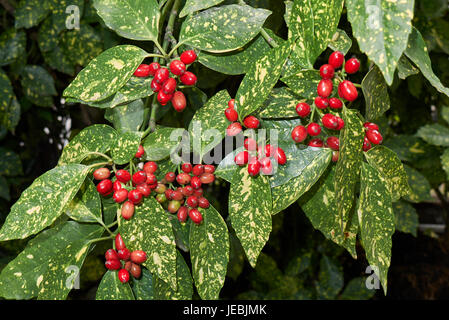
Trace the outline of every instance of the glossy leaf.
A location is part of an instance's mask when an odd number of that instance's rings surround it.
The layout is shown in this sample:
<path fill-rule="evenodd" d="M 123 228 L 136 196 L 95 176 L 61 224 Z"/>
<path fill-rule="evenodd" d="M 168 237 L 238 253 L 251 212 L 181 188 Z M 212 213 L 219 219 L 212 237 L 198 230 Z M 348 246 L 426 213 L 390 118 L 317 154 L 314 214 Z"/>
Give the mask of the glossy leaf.
<path fill-rule="evenodd" d="M 107 109 L 105 113 L 105 118 L 109 121 L 114 124 L 114 128 L 120 131 L 138 131 L 142 124 L 144 116 L 144 104 L 141 99 L 134 101 L 129 104 L 121 106 L 117 106 L 111 109 Z"/>
<path fill-rule="evenodd" d="M 416 237 L 417 236 L 417 232 L 419 221 L 418 215 L 415 208 L 409 203 L 402 200 L 397 202 L 393 203 L 393 209 L 395 217 L 395 224 L 396 230 L 406 233 L 409 233 Z"/>
<path fill-rule="evenodd" d="M 96 294 L 96 300 L 135 300 L 134 297 L 133 292 L 129 283 L 121 283 L 118 277 L 118 272 L 116 271 L 108 270 L 104 275 L 98 287 Z"/>
<path fill-rule="evenodd" d="M 0 68 L 0 122 L 6 129 L 12 130 L 16 127 L 20 119 L 21 107 L 17 99 L 10 81 L 8 77 L 4 71 Z"/>
<path fill-rule="evenodd" d="M 15 29 L 24 28 L 30 28 L 36 25 L 46 17 L 49 12 L 50 8 L 50 2 L 43 2 L 39 0 L 21 0 L 18 7 L 15 11 L 14 15 L 15 17 Z"/>
<path fill-rule="evenodd" d="M 283 118 L 298 117 L 295 108 L 297 104 L 301 102 L 305 102 L 305 100 L 297 96 L 292 90 L 287 87 L 280 87 L 278 88 L 273 88 L 266 101 L 264 102 L 263 109 L 259 114 L 262 118 Z"/>
<path fill-rule="evenodd" d="M 111 149 L 111 154 L 112 158 L 116 164 L 124 164 L 130 162 L 134 157 L 139 147 L 141 138 L 143 133 L 142 132 L 124 131 L 118 133 L 117 139 L 115 143 Z"/>
<path fill-rule="evenodd" d="M 93 28 L 88 25 L 82 24 L 79 30 L 76 29 L 67 31 L 62 34 L 60 44 L 65 54 L 75 65 L 86 66 L 93 59 L 102 53 L 103 49 L 103 41 L 100 34 Z M 76 52 L 76 54 L 72 53 Z"/>
<path fill-rule="evenodd" d="M 0 36 L 0 66 L 4 66 L 11 63 L 25 53 L 26 45 L 26 33 L 20 30 L 16 30 L 12 28 L 4 32 Z"/>
<path fill-rule="evenodd" d="M 60 46 L 56 46 L 55 48 L 48 52 L 42 52 L 45 61 L 50 67 L 61 72 L 69 75 L 74 77 L 75 71 L 75 66 L 73 62 L 66 56 L 64 52 Z"/>
<path fill-rule="evenodd" d="M 345 31 L 337 28 L 336 32 L 332 35 L 331 42 L 329 42 L 328 47 L 332 49 L 334 51 L 339 51 L 346 55 L 351 47 L 352 46 L 352 42 L 351 38 L 347 35 Z"/>
<path fill-rule="evenodd" d="M 102 219 L 101 202 L 99 194 L 97 191 L 95 186 L 92 181 L 86 179 L 86 180 L 74 198 L 67 206 L 64 210 L 67 215 L 74 220 L 80 222 L 96 222 Z"/>
<path fill-rule="evenodd" d="M 421 138 L 425 141 L 432 145 L 448 147 L 449 145 L 449 128 L 437 123 L 432 124 L 428 124 L 420 128 L 417 133 L 417 136 Z"/>
<path fill-rule="evenodd" d="M 157 161 L 164 159 L 170 156 L 175 150 L 178 145 L 179 145 L 183 129 L 171 128 L 165 127 L 157 129 L 146 138 L 143 141 L 143 146 L 145 150 L 146 160 Z"/>
<path fill-rule="evenodd" d="M 366 53 L 369 58 L 379 67 L 388 85 L 392 84 L 394 75 L 399 59 L 406 48 L 408 38 L 412 28 L 411 21 L 413 17 L 414 1 L 393 1 L 381 0 L 376 3 L 369 2 L 361 0 L 347 0 L 346 5 L 348 13 L 348 19 L 351 23 L 353 33 L 358 42 L 361 51 Z"/>
<path fill-rule="evenodd" d="M 0 240 L 23 239 L 40 231 L 51 224 L 61 215 L 66 204 L 70 202 L 73 198 L 83 182 L 89 170 L 87 166 L 76 164 L 69 164 L 69 165 L 57 167 L 45 173 L 34 181 L 21 195 L 18 201 L 11 207 L 11 211 L 7 217 L 5 222 L 0 231 Z"/>
<path fill-rule="evenodd" d="M 309 70 L 305 69 L 298 72 L 292 75 L 285 77 L 281 78 L 281 81 L 285 83 L 295 94 L 301 97 L 309 99 L 314 99 L 317 95 L 317 86 L 321 78 L 318 70 Z"/>
<path fill-rule="evenodd" d="M 380 70 L 377 66 L 374 66 L 365 76 L 362 81 L 362 89 L 364 97 L 366 102 L 365 117 L 367 121 L 375 120 L 385 113 L 390 107 L 390 103 L 387 86 Z"/>
<path fill-rule="evenodd" d="M 214 172 L 215 176 L 223 179 L 230 183 L 233 181 L 235 174 L 239 167 L 236 165 L 234 160 L 236 155 L 240 152 L 244 150 L 244 149 L 243 145 L 242 147 L 236 149 L 225 156 L 219 164 Z"/>
<path fill-rule="evenodd" d="M 47 70 L 40 66 L 34 65 L 27 65 L 22 71 L 22 75 L 21 82 L 22 86 L 28 88 L 38 94 L 47 96 L 52 95 L 57 95 L 53 78 L 48 72 Z"/>
<path fill-rule="evenodd" d="M 219 4 L 225 0 L 187 0 L 184 6 L 179 15 L 180 19 L 192 13 L 209 8 L 218 4 Z"/>
<path fill-rule="evenodd" d="M 409 76 L 414 75 L 419 73 L 419 71 L 410 61 L 405 55 L 402 55 L 398 62 L 398 75 L 400 79 L 405 79 Z"/>
<path fill-rule="evenodd" d="M 133 287 L 132 285 L 132 290 L 137 301 L 138 300 L 153 300 L 155 295 L 154 290 L 154 279 L 152 275 L 146 268 L 142 268 L 142 273 L 141 278 L 137 279 L 133 277 L 132 279 Z"/>
<path fill-rule="evenodd" d="M 408 182 L 412 191 L 407 195 L 403 198 L 412 202 L 417 203 L 425 201 L 432 201 L 433 199 L 430 194 L 431 190 L 431 187 L 426 177 L 418 171 L 404 164 L 404 169 L 406 170 L 408 178 Z"/>

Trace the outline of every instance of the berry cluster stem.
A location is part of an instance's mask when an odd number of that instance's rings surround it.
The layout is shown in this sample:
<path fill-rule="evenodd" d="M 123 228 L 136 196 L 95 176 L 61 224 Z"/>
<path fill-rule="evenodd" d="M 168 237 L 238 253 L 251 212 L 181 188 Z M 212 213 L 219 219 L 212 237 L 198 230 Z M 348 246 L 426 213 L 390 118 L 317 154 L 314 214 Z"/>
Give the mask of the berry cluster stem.
<path fill-rule="evenodd" d="M 266 31 L 262 28 L 260 32 L 263 38 L 267 41 L 270 46 L 274 47 L 278 47 L 278 45 L 276 41 L 272 38 L 270 36 Z"/>

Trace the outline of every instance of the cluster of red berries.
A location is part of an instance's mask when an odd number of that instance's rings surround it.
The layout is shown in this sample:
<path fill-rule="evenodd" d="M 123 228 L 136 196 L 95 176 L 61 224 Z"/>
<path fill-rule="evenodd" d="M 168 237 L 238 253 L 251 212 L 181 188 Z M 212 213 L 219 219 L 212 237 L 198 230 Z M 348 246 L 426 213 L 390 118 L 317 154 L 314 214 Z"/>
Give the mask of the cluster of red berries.
<path fill-rule="evenodd" d="M 276 162 L 281 165 L 285 165 L 287 161 L 286 155 L 282 148 L 273 146 L 269 144 L 264 146 L 260 145 L 257 145 L 257 143 L 254 139 L 250 138 L 246 138 L 244 141 L 244 147 L 246 150 L 240 152 L 235 156 L 234 160 L 235 164 L 241 166 L 248 165 L 247 169 L 250 176 L 257 176 L 261 172 L 265 175 L 269 175 L 273 174 L 273 161 L 277 161 Z"/>
<path fill-rule="evenodd" d="M 377 124 L 370 122 L 365 122 L 364 125 L 365 130 L 365 134 L 363 146 L 363 151 L 367 151 L 371 149 L 372 145 L 372 144 L 377 145 L 382 143 L 383 139 L 383 138 L 379 130 L 379 128 Z"/>
<path fill-rule="evenodd" d="M 127 248 L 120 234 L 118 233 L 115 238 L 115 246 L 116 250 L 112 249 L 108 249 L 105 254 L 106 261 L 105 264 L 106 268 L 110 270 L 118 270 L 118 279 L 123 283 L 127 283 L 130 278 L 130 273 L 134 278 L 139 279 L 142 273 L 140 265 L 147 260 L 147 253 L 141 250 L 137 250 L 130 252 Z"/>
<path fill-rule="evenodd" d="M 202 185 L 214 183 L 215 179 L 215 167 L 212 165 L 206 165 L 198 164 L 194 166 L 189 163 L 184 163 L 181 167 L 182 172 L 178 173 L 177 175 L 173 172 L 168 172 L 162 181 L 155 190 L 156 194 L 156 200 L 164 206 L 172 214 L 177 214 L 178 220 L 182 223 L 186 222 L 188 217 L 196 224 L 201 224 L 203 218 L 201 213 L 197 208 L 207 209 L 210 205 L 209 201 L 203 196 L 203 192 Z M 173 188 L 167 188 L 166 183 L 170 184 Z M 172 186 L 175 182 L 180 185 L 177 187 Z"/>
<path fill-rule="evenodd" d="M 226 117 L 231 123 L 226 130 L 227 136 L 235 136 L 242 131 L 242 127 L 241 123 L 237 121 L 238 119 L 238 114 L 235 108 L 235 99 L 228 100 L 228 108 L 226 108 L 224 113 Z M 243 124 L 246 128 L 251 129 L 258 129 L 260 122 L 255 116 L 249 115 L 243 120 Z"/>
<path fill-rule="evenodd" d="M 171 101 L 173 107 L 178 113 L 184 110 L 186 106 L 186 99 L 184 94 L 180 91 L 176 91 L 178 83 L 175 77 L 179 77 L 179 79 L 184 85 L 191 86 L 195 85 L 197 81 L 196 75 L 186 70 L 186 65 L 192 64 L 196 60 L 197 56 L 194 50 L 187 50 L 182 53 L 179 61 L 178 59 L 171 61 L 169 67 L 162 67 L 158 62 L 153 62 L 149 65 L 145 64 L 141 64 L 134 73 L 135 76 L 140 77 L 146 77 L 150 76 L 154 77 L 151 83 L 151 88 L 153 91 L 158 93 L 157 98 L 160 104 L 164 106 Z M 169 76 L 171 71 L 171 73 L 174 77 Z"/>

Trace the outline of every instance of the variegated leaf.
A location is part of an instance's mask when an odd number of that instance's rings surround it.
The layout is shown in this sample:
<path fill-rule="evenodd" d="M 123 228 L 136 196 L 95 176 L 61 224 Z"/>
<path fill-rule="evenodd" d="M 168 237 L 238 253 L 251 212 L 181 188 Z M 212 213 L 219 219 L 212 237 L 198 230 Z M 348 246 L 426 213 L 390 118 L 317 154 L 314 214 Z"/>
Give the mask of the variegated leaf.
<path fill-rule="evenodd" d="M 148 56 L 146 52 L 138 47 L 130 45 L 119 45 L 105 51 L 89 63 L 77 76 L 69 86 L 64 91 L 63 96 L 75 98 L 87 102 L 99 101 L 107 98 L 119 90 L 131 77 L 144 58 Z"/>
<path fill-rule="evenodd" d="M 362 163 L 361 170 L 361 181 L 359 205 L 357 210 L 360 228 L 361 240 L 366 254 L 367 260 L 378 277 L 386 295 L 387 289 L 387 275 L 390 264 L 391 256 L 392 239 L 391 238 L 395 230 L 393 209 L 390 196 L 384 181 L 376 169 L 365 163 Z"/>
<path fill-rule="evenodd" d="M 116 143 L 112 146 L 111 151 L 112 158 L 116 164 L 124 164 L 129 162 L 133 159 L 135 155 L 138 150 L 143 132 L 128 131 L 118 132 Z"/>
<path fill-rule="evenodd" d="M 2 155 L 0 158 L 0 175 L 7 176 L 14 176 L 23 175 L 22 164 L 21 160 L 18 154 L 8 149 L 1 147 L 0 148 L 0 154 Z"/>
<path fill-rule="evenodd" d="M 236 165 L 234 160 L 236 155 L 240 152 L 244 150 L 244 146 L 238 148 L 224 157 L 217 167 L 214 173 L 216 177 L 222 178 L 223 179 L 230 183 L 232 183 L 235 173 L 238 168 L 238 166 Z"/>
<path fill-rule="evenodd" d="M 17 99 L 10 81 L 6 73 L 1 69 L 0 70 L 0 124 L 6 128 L 12 130 L 16 127 L 20 119 L 21 107 Z"/>
<path fill-rule="evenodd" d="M 148 40 L 157 41 L 158 37 L 158 31 L 160 15 L 157 0 L 94 0 L 94 6 L 98 14 L 109 28 L 113 30 L 122 37 L 135 40 Z"/>
<path fill-rule="evenodd" d="M 154 282 L 155 282 L 154 278 L 150 272 L 145 268 L 141 268 L 142 273 L 140 278 L 138 279 L 137 279 L 133 277 L 132 280 L 133 283 L 132 290 L 137 301 L 138 300 L 153 300 L 155 295 L 154 290 Z"/>
<path fill-rule="evenodd" d="M 23 239 L 40 231 L 54 222 L 63 212 L 64 207 L 73 199 L 90 170 L 87 166 L 76 164 L 70 164 L 65 166 L 60 166 L 48 171 L 36 179 L 21 195 L 18 201 L 12 206 L 9 214 L 0 231 L 0 241 L 15 239 Z"/>
<path fill-rule="evenodd" d="M 413 135 L 397 135 L 389 138 L 384 141 L 383 145 L 393 150 L 398 156 L 402 161 L 404 161 L 416 163 L 420 162 L 425 161 L 428 156 L 436 156 L 440 153 L 437 148 L 426 143 L 420 138 Z"/>
<path fill-rule="evenodd" d="M 437 123 L 432 124 L 428 124 L 420 128 L 417 133 L 417 136 L 421 138 L 425 141 L 432 145 L 448 147 L 449 145 L 449 128 Z"/>
<path fill-rule="evenodd" d="M 407 175 L 403 167 L 402 163 L 394 152 L 383 146 L 377 146 L 364 153 L 366 159 L 370 165 L 377 169 L 386 181 L 386 185 L 391 195 L 392 201 L 396 201 L 403 196 L 407 195 L 410 191 L 410 187 L 408 184 L 408 180 Z"/>
<path fill-rule="evenodd" d="M 26 45 L 26 36 L 25 32 L 11 28 L 4 32 L 0 36 L 0 66 L 4 66 L 9 64 L 13 62 L 18 58 L 25 53 Z"/>
<path fill-rule="evenodd" d="M 229 197 L 229 213 L 232 226 L 244 249 L 251 266 L 255 267 L 260 252 L 267 242 L 272 229 L 271 212 L 272 206 L 270 185 L 267 178 L 263 176 L 251 177 L 248 172 L 246 165 L 236 170 L 231 187 Z"/>
<path fill-rule="evenodd" d="M 134 216 L 128 221 L 120 219 L 120 234 L 130 250 L 142 250 L 146 252 L 148 258 L 143 264 L 154 275 L 168 283 L 175 291 L 177 287 L 176 278 L 176 246 L 171 224 L 165 211 L 153 197 L 147 197 L 141 206 L 136 206 Z"/>
<path fill-rule="evenodd" d="M 183 22 L 179 37 L 179 41 L 188 45 L 210 52 L 227 52 L 235 50 L 244 46 L 258 34 L 262 27 L 266 19 L 272 12 L 264 9 L 256 9 L 246 5 L 225 5 L 219 7 L 211 8 L 189 17 Z"/>
<path fill-rule="evenodd" d="M 366 120 L 370 121 L 375 120 L 385 113 L 390 107 L 390 103 L 387 86 L 381 72 L 377 66 L 374 66 L 364 77 L 361 84 L 363 93 L 366 103 L 365 112 L 365 116 Z"/>
<path fill-rule="evenodd" d="M 262 118 L 291 118 L 298 117 L 298 115 L 295 108 L 297 104 L 301 102 L 305 102 L 305 100 L 296 95 L 292 90 L 287 87 L 281 87 L 277 88 L 273 88 L 266 101 L 264 102 L 263 109 L 259 114 Z"/>
<path fill-rule="evenodd" d="M 170 156 L 176 149 L 180 142 L 184 130 L 176 128 L 163 127 L 157 129 L 147 137 L 143 141 L 143 146 L 145 150 L 145 154 L 146 160 L 157 161 L 164 159 Z"/>
<path fill-rule="evenodd" d="M 93 59 L 102 53 L 103 49 L 103 40 L 100 33 L 98 32 L 91 26 L 86 24 L 82 24 L 79 29 L 68 30 L 61 35 L 60 45 L 64 52 L 66 57 L 68 57 L 74 65 L 86 66 Z M 89 43 L 88 47 L 85 43 Z M 72 53 L 76 51 L 76 55 Z"/>
<path fill-rule="evenodd" d="M 142 124 L 144 116 L 144 111 L 145 107 L 143 101 L 140 99 L 127 104 L 122 106 L 117 106 L 111 109 L 107 109 L 105 113 L 105 118 L 109 121 L 114 124 L 115 129 L 122 131 L 138 131 Z"/>
<path fill-rule="evenodd" d="M 363 125 L 355 110 L 348 109 L 344 107 L 343 112 L 343 118 L 345 122 L 345 126 L 340 134 L 340 144 L 339 159 L 337 163 L 336 172 L 334 179 L 336 194 L 336 198 L 340 200 L 337 203 L 337 210 L 341 220 L 341 230 L 345 231 L 346 226 L 349 221 L 350 212 L 354 202 L 355 190 L 355 186 L 359 180 L 360 166 L 362 159 L 362 149 L 364 134 Z"/>
<path fill-rule="evenodd" d="M 396 230 L 406 233 L 409 233 L 416 237 L 417 235 L 417 231 L 419 222 L 419 218 L 416 209 L 409 203 L 405 201 L 401 200 L 393 203 L 393 209 L 395 217 L 395 224 Z"/>
<path fill-rule="evenodd" d="M 338 262 L 324 255 L 320 261 L 320 269 L 318 275 L 318 281 L 315 282 L 315 287 L 317 291 L 317 295 L 318 299 L 325 299 L 327 300 L 334 299 L 343 287 L 344 283 L 343 274 L 343 270 L 342 265 L 338 264 Z"/>
<path fill-rule="evenodd" d="M 50 74 L 47 70 L 40 66 L 34 65 L 29 65 L 24 67 L 21 73 L 21 86 L 30 90 L 36 94 L 44 96 L 57 95 L 57 92 L 55 87 L 54 80 Z"/>
<path fill-rule="evenodd" d="M 86 180 L 76 195 L 70 203 L 66 207 L 64 211 L 70 218 L 76 221 L 83 222 L 96 222 L 102 219 L 101 202 L 100 197 L 93 182 L 89 179 Z"/>
<path fill-rule="evenodd" d="M 425 201 L 432 201 L 433 199 L 430 194 L 431 190 L 431 187 L 426 177 L 418 171 L 409 166 L 404 164 L 403 165 L 408 177 L 408 183 L 412 191 L 403 198 L 411 202 L 417 203 Z"/>
<path fill-rule="evenodd" d="M 211 7 L 219 4 L 225 0 L 186 0 L 186 2 L 184 6 L 179 15 L 180 19 L 192 13 L 202 10 L 207 9 Z"/>
<path fill-rule="evenodd" d="M 398 75 L 400 79 L 405 79 L 409 76 L 414 75 L 419 73 L 419 70 L 414 66 L 413 65 L 407 57 L 403 54 L 399 60 L 398 63 Z"/>
<path fill-rule="evenodd" d="M 203 300 L 218 299 L 221 288 L 223 287 L 227 271 L 227 266 L 229 259 L 229 251 L 230 249 L 228 231 L 225 221 L 212 205 L 207 209 L 199 209 L 203 216 L 203 221 L 199 226 L 191 224 L 190 231 L 190 254 L 192 265 L 192 273 L 197 290 L 200 296 Z"/>
<path fill-rule="evenodd" d="M 43 2 L 39 0 L 20 0 L 19 7 L 14 11 L 15 21 L 15 29 L 26 28 L 30 28 L 36 25 L 46 17 L 50 10 L 50 2 L 47 1 Z"/>
<path fill-rule="evenodd" d="M 254 62 L 241 83 L 236 95 L 236 108 L 239 114 L 239 119 L 242 120 L 248 115 L 260 108 L 270 93 L 272 89 L 277 82 L 287 58 L 291 52 L 292 46 L 291 41 L 286 41 L 277 47 L 270 50 L 266 55 Z"/>
<path fill-rule="evenodd" d="M 334 33 L 328 46 L 330 48 L 334 51 L 339 51 L 346 55 L 351 47 L 352 46 L 352 42 L 351 38 L 347 35 L 345 31 L 337 28 L 336 32 Z"/>
<path fill-rule="evenodd" d="M 104 275 L 98 287 L 96 294 L 96 300 L 135 300 L 134 297 L 133 292 L 129 283 L 121 283 L 118 277 L 118 272 L 113 270 L 108 270 Z"/>
<path fill-rule="evenodd" d="M 304 69 L 292 75 L 285 77 L 281 78 L 281 81 L 285 83 L 295 94 L 301 97 L 308 99 L 314 99 L 317 95 L 317 86 L 321 79 L 319 72 L 320 71 Z"/>
<path fill-rule="evenodd" d="M 354 35 L 358 42 L 361 51 L 365 52 L 370 60 L 374 61 L 380 69 L 388 85 L 392 84 L 394 75 L 399 59 L 406 48 L 408 38 L 412 28 L 411 21 L 413 17 L 414 1 L 393 1 L 381 0 L 377 1 L 353 0 L 347 0 L 346 5 L 348 13 L 348 18 L 351 23 Z"/>

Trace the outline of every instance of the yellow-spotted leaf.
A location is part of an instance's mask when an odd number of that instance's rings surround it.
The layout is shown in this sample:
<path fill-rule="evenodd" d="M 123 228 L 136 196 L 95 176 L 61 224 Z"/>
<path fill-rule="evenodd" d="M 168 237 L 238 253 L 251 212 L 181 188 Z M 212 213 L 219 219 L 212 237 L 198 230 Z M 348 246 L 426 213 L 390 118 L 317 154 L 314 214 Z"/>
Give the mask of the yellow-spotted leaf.
<path fill-rule="evenodd" d="M 164 127 L 160 127 L 162 128 L 158 128 L 146 138 L 143 141 L 143 146 L 145 150 L 145 154 L 146 160 L 153 161 L 157 161 L 162 160 L 170 156 L 176 149 L 180 143 L 184 130 L 183 129 Z"/>
<path fill-rule="evenodd" d="M 421 138 L 428 143 L 433 145 L 440 146 L 449 147 L 449 128 L 437 123 L 433 124 L 428 124 L 420 128 L 417 133 L 417 136 Z"/>
<path fill-rule="evenodd" d="M 410 193 L 404 196 L 405 200 L 416 203 L 427 201 L 434 201 L 430 193 L 431 191 L 431 187 L 429 182 L 426 177 L 417 170 L 405 164 L 403 165 L 408 177 L 408 182 L 411 189 Z"/>
<path fill-rule="evenodd" d="M 98 287 L 96 294 L 96 300 L 135 300 L 134 298 L 133 291 L 129 283 L 121 283 L 118 277 L 118 272 L 113 270 L 108 270 L 104 275 Z"/>
<path fill-rule="evenodd" d="M 176 246 L 171 224 L 169 220 L 168 215 L 158 202 L 152 197 L 147 197 L 141 206 L 136 206 L 134 216 L 128 221 L 121 219 L 119 231 L 129 250 L 144 250 L 147 254 L 147 260 L 143 264 L 154 275 L 166 282 L 175 291 L 177 287 L 176 276 Z"/>
<path fill-rule="evenodd" d="M 81 222 L 97 222 L 102 219 L 101 202 L 100 197 L 93 182 L 89 179 L 86 180 L 74 198 L 67 206 L 64 211 L 69 217 L 76 221 Z"/>
<path fill-rule="evenodd" d="M 0 124 L 6 128 L 12 130 L 16 127 L 20 119 L 21 107 L 17 99 L 10 81 L 6 73 L 1 69 L 0 70 Z"/>
<path fill-rule="evenodd" d="M 387 86 L 380 70 L 377 66 L 374 66 L 365 76 L 362 82 L 362 89 L 364 97 L 366 102 L 365 115 L 366 120 L 370 121 L 375 120 L 385 113 L 390 107 L 390 103 Z"/>
<path fill-rule="evenodd" d="M 335 33 L 334 33 L 328 46 L 330 48 L 334 51 L 339 51 L 346 55 L 352 45 L 352 41 L 350 37 L 348 36 L 344 30 L 338 29 L 337 29 Z"/>
<path fill-rule="evenodd" d="M 412 30 L 411 21 L 413 17 L 414 1 L 396 1 L 380 0 L 376 2 L 360 0 L 347 0 L 346 5 L 348 13 L 348 18 L 352 26 L 353 33 L 358 42 L 360 49 L 367 54 L 368 58 L 374 62 L 380 69 L 388 85 L 392 84 L 394 75 L 399 59 L 407 46 L 407 40 Z"/>
<path fill-rule="evenodd" d="M 317 95 L 317 86 L 321 79 L 319 71 L 315 70 L 304 69 L 297 72 L 291 75 L 281 78 L 281 81 L 285 83 L 295 94 L 301 97 L 309 99 L 314 99 Z"/>
<path fill-rule="evenodd" d="M 361 170 L 361 180 L 359 206 L 357 210 L 360 229 L 361 241 L 364 248 L 368 262 L 378 277 L 386 295 L 387 289 L 387 275 L 390 264 L 391 256 L 392 239 L 391 238 L 395 230 L 394 217 L 390 195 L 385 182 L 376 169 L 366 163 L 362 163 Z"/>
<path fill-rule="evenodd" d="M 154 279 L 151 273 L 145 268 L 141 268 L 142 272 L 141 278 L 137 279 L 133 277 L 132 278 L 132 284 L 133 282 L 132 290 L 137 301 L 138 300 L 153 300 L 154 298 Z"/>
<path fill-rule="evenodd" d="M 298 117 L 298 115 L 295 108 L 297 104 L 301 102 L 305 102 L 305 100 L 301 98 L 293 92 L 290 88 L 286 87 L 280 87 L 278 88 L 274 88 L 263 105 L 264 105 L 263 110 L 258 114 L 263 118 L 285 118 Z"/>
<path fill-rule="evenodd" d="M 12 206 L 9 214 L 0 231 L 0 241 L 15 239 L 23 239 L 40 231 L 54 222 L 63 212 L 64 207 L 74 198 L 77 192 L 84 181 L 89 171 L 89 167 L 79 164 L 71 164 L 64 166 L 59 166 L 45 173 L 34 181 L 21 195 L 18 201 Z"/>
<path fill-rule="evenodd" d="M 143 50 L 138 47 L 130 45 L 119 45 L 106 50 L 93 60 L 82 70 L 68 87 L 64 91 L 63 96 L 75 98 L 87 102 L 99 101 L 107 98 L 119 90 L 130 79 L 134 72 L 148 54 Z"/>
<path fill-rule="evenodd" d="M 403 54 L 399 60 L 398 63 L 398 75 L 400 79 L 405 79 L 409 76 L 414 75 L 419 73 L 419 71 L 410 61 L 407 57 Z"/>
<path fill-rule="evenodd" d="M 0 36 L 0 66 L 4 66 L 9 64 L 13 62 L 18 58 L 25 52 L 26 46 L 26 36 L 25 32 L 11 28 L 4 32 Z"/>
<path fill-rule="evenodd" d="M 133 159 L 135 155 L 138 150 L 143 132 L 129 131 L 123 131 L 118 133 L 116 142 L 112 145 L 111 152 L 112 158 L 116 164 L 124 164 L 129 162 Z"/>
<path fill-rule="evenodd" d="M 225 180 L 230 183 L 232 183 L 235 173 L 238 169 L 238 166 L 236 165 L 234 160 L 236 155 L 240 152 L 244 150 L 244 147 L 242 146 L 231 152 L 224 157 L 217 167 L 214 173 L 216 177 L 219 177 Z"/>
<path fill-rule="evenodd" d="M 264 176 L 251 177 L 246 166 L 236 170 L 230 190 L 229 201 L 229 213 L 232 226 L 243 247 L 251 266 L 255 267 L 259 254 L 267 242 L 272 229 L 271 211 L 272 207 L 271 192 L 268 178 Z"/>
<path fill-rule="evenodd" d="M 143 101 L 140 99 L 125 105 L 119 106 L 106 110 L 105 114 L 105 118 L 109 121 L 114 124 L 115 129 L 122 131 L 138 131 L 142 124 L 144 116 L 144 111 L 145 107 Z"/>
<path fill-rule="evenodd" d="M 18 7 L 14 12 L 15 20 L 15 29 L 26 28 L 30 28 L 36 25 L 46 17 L 50 10 L 51 5 L 51 1 L 29 0 L 20 0 Z"/>
<path fill-rule="evenodd" d="M 184 6 L 179 15 L 180 19 L 192 13 L 209 8 L 218 4 L 219 4 L 225 0 L 187 0 Z"/>
<path fill-rule="evenodd" d="M 230 248 L 228 230 L 225 222 L 221 216 L 211 205 L 208 209 L 199 209 L 203 216 L 203 222 L 199 225 L 190 224 L 190 253 L 192 265 L 192 272 L 196 287 L 200 296 L 203 300 L 218 299 L 220 291 L 224 283 L 227 271 L 227 266 L 229 259 L 229 252 Z"/>
<path fill-rule="evenodd" d="M 418 228 L 419 220 L 418 214 L 415 208 L 408 202 L 402 200 L 393 203 L 393 209 L 395 217 L 395 224 L 396 230 L 406 233 L 409 233 L 416 237 Z"/>

